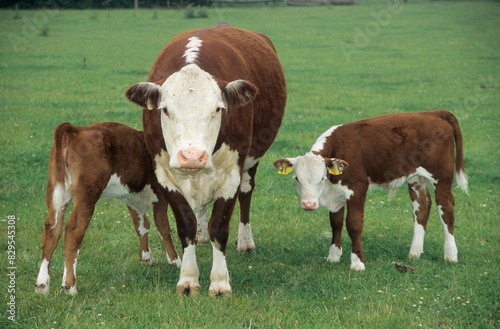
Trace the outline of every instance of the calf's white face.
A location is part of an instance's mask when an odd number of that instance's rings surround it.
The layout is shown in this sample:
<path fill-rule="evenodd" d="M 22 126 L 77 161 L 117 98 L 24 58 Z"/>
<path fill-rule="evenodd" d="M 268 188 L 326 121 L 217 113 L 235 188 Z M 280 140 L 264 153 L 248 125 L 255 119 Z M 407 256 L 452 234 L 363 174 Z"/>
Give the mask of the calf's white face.
<path fill-rule="evenodd" d="M 325 158 L 313 152 L 309 152 L 303 155 L 293 158 L 285 158 L 277 160 L 274 165 L 281 174 L 289 174 L 293 169 L 296 188 L 300 199 L 299 206 L 305 210 L 316 210 L 319 206 L 319 200 L 323 192 L 325 185 L 329 182 L 327 174 L 339 175 L 349 165 L 345 161 L 334 158 Z"/>
<path fill-rule="evenodd" d="M 189 64 L 177 72 L 169 76 L 161 86 L 149 82 L 136 84 L 127 91 L 126 95 L 129 100 L 144 108 L 161 111 L 161 128 L 166 147 L 170 157 L 170 167 L 177 169 L 185 173 L 195 173 L 203 169 L 212 169 L 212 154 L 215 147 L 221 126 L 221 120 L 222 112 L 229 108 L 228 104 L 245 105 L 251 101 L 257 94 L 257 88 L 247 81 L 237 80 L 230 83 L 218 80 L 208 73 L 199 68 L 196 64 Z"/>

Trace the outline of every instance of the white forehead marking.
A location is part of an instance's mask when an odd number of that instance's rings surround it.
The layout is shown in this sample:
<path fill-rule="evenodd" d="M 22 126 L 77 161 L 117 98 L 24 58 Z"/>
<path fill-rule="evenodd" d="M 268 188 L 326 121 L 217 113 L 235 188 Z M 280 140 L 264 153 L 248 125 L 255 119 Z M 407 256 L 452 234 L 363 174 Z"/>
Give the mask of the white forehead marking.
<path fill-rule="evenodd" d="M 322 150 L 326 141 L 327 137 L 329 137 L 334 131 L 336 129 L 342 125 L 336 125 L 338 126 L 333 126 L 330 128 L 319 137 L 314 144 L 311 149 L 311 151 L 318 151 L 318 152 Z"/>
<path fill-rule="evenodd" d="M 307 177 L 308 181 L 314 177 L 318 178 L 322 178 L 326 173 L 326 168 L 324 160 L 322 156 L 309 152 L 297 158 L 296 166 L 295 164 L 294 169 L 297 175 L 303 178 Z"/>
<path fill-rule="evenodd" d="M 186 46 L 186 49 L 182 57 L 186 59 L 186 63 L 195 63 L 193 62 L 197 59 L 199 52 L 199 50 L 202 44 L 202 40 L 197 37 L 192 37 L 188 39 L 189 41 Z"/>

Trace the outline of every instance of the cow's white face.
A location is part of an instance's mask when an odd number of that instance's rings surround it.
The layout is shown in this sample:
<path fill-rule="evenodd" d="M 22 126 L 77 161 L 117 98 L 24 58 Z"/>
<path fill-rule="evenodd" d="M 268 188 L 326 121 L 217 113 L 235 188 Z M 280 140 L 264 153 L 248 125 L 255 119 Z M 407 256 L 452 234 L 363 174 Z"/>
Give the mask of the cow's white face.
<path fill-rule="evenodd" d="M 303 155 L 293 158 L 278 159 L 274 164 L 281 174 L 287 174 L 293 170 L 296 188 L 300 199 L 299 206 L 305 210 L 316 210 L 319 206 L 319 200 L 328 181 L 328 173 L 339 175 L 349 165 L 345 161 L 333 158 L 326 158 L 311 152 L 309 152 Z"/>
<path fill-rule="evenodd" d="M 211 155 L 214 149 L 220 129 L 222 111 L 227 108 L 220 88 L 213 77 L 195 65 L 190 65 L 173 74 L 167 79 L 161 87 L 159 106 L 161 113 L 161 122 L 163 134 L 168 153 L 172 155 L 170 161 L 170 167 L 187 172 L 196 172 L 203 168 L 210 169 L 212 165 Z"/>
<path fill-rule="evenodd" d="M 144 108 L 161 111 L 161 127 L 167 151 L 170 155 L 170 167 L 186 173 L 195 173 L 203 169 L 212 170 L 212 154 L 215 147 L 221 126 L 221 117 L 224 110 L 247 104 L 257 95 L 257 88 L 249 82 L 242 80 L 237 80 L 230 83 L 218 80 L 208 73 L 199 68 L 196 64 L 190 64 L 168 77 L 161 86 L 153 83 L 140 83 L 130 87 L 126 94 L 129 100 Z"/>

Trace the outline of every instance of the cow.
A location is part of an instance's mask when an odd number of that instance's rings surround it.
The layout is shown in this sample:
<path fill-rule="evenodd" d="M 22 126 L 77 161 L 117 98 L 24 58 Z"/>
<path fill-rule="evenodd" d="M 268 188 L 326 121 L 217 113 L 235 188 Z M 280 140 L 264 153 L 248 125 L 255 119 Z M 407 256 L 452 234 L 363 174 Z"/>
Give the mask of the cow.
<path fill-rule="evenodd" d="M 250 203 L 255 184 L 254 180 L 259 162 L 275 139 L 283 118 L 287 94 L 284 73 L 273 44 L 266 36 L 227 25 L 223 23 L 210 28 L 186 31 L 173 38 L 161 51 L 149 72 L 148 81 L 133 85 L 125 92 L 128 99 L 143 109 L 143 124 L 146 144 L 153 159 L 157 177 L 166 194 L 176 219 L 177 227 L 183 250 L 183 261 L 179 280 L 177 284 L 177 294 L 197 294 L 200 288 L 198 267 L 195 254 L 195 241 L 207 235 L 213 247 L 213 263 L 210 279 L 209 295 L 214 297 L 232 294 L 226 262 L 226 245 L 228 240 L 230 219 L 237 199 L 240 204 L 240 222 L 238 227 L 237 248 L 240 252 L 255 252 L 255 246 L 249 221 Z M 213 201 L 213 208 L 209 224 L 206 208 Z"/>
<path fill-rule="evenodd" d="M 64 242 L 65 262 L 62 286 L 67 294 L 72 295 L 76 294 L 76 264 L 84 234 L 92 218 L 96 204 L 99 199 L 119 199 L 125 203 L 133 220 L 134 226 L 140 241 L 140 259 L 143 264 L 151 265 L 154 260 L 148 245 L 148 234 L 150 225 L 145 213 L 153 208 L 155 222 L 167 254 L 168 263 L 179 266 L 181 262 L 172 243 L 167 215 L 167 202 L 160 190 L 153 168 L 153 164 L 145 146 L 143 133 L 121 124 L 108 122 L 81 127 L 74 126 L 69 123 L 60 124 L 54 131 L 54 143 L 50 153 L 48 179 L 46 193 L 46 201 L 48 209 L 48 216 L 44 224 L 44 231 L 42 237 L 42 262 L 35 286 L 35 292 L 48 294 L 50 281 L 49 269 L 52 256 L 62 233 L 65 212 L 72 199 L 73 208 L 66 225 Z"/>
<path fill-rule="evenodd" d="M 432 185 L 435 190 L 435 199 L 439 216 L 444 229 L 444 261 L 457 262 L 457 249 L 454 238 L 454 198 L 452 194 L 454 155 L 456 145 L 456 177 L 459 187 L 467 193 L 467 177 L 464 170 L 462 140 L 462 136 L 457 119 L 449 112 L 443 110 L 415 113 L 389 114 L 332 127 L 319 137 L 308 153 L 294 158 L 283 158 L 275 161 L 274 165 L 282 175 L 293 171 L 301 209 L 311 211 L 321 206 L 328 209 L 333 236 L 327 260 L 331 262 L 339 262 L 342 254 L 341 236 L 344 217 L 344 209 L 347 205 L 346 227 L 352 242 L 351 270 L 360 271 L 365 270 L 365 259 L 361 245 L 365 199 L 369 189 L 373 187 L 383 187 L 390 190 L 389 198 L 393 197 L 399 187 L 407 182 L 413 206 L 414 228 L 413 239 L 408 257 L 417 260 L 423 252 L 424 235 L 432 201 L 427 185 Z"/>

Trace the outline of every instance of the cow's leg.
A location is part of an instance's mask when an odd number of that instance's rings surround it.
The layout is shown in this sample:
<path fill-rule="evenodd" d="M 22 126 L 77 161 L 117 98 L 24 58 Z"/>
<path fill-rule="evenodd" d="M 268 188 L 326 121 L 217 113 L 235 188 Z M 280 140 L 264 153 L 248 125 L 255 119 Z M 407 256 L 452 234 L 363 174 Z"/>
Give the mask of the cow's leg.
<path fill-rule="evenodd" d="M 362 250 L 361 239 L 364 217 L 364 206 L 367 189 L 360 190 L 356 197 L 357 190 L 355 193 L 347 202 L 347 208 L 346 227 L 352 242 L 351 265 L 351 270 L 357 271 L 361 271 L 365 269 L 365 258 Z"/>
<path fill-rule="evenodd" d="M 258 165 L 258 163 L 251 168 L 246 172 L 243 172 L 240 188 L 240 192 L 238 196 L 240 207 L 240 221 L 238 229 L 237 242 L 237 250 L 240 252 L 255 252 L 255 245 L 251 228 L 249 215 L 250 213 L 251 200 L 253 191 L 255 186 L 255 177 Z"/>
<path fill-rule="evenodd" d="M 193 295 L 198 293 L 200 288 L 199 279 L 199 270 L 196 259 L 195 247 L 197 226 L 196 222 L 196 218 L 191 208 L 182 195 L 177 192 L 168 193 L 168 199 L 175 217 L 176 221 L 179 239 L 180 239 L 183 251 L 183 259 L 180 270 L 180 276 L 177 285 L 177 293 L 180 295 Z"/>
<path fill-rule="evenodd" d="M 203 209 L 197 212 L 196 211 L 197 229 L 197 242 L 200 243 L 204 243 L 208 241 L 209 240 L 208 225 L 208 221 L 207 210 L 205 206 Z"/>
<path fill-rule="evenodd" d="M 47 190 L 47 196 L 48 216 L 44 224 L 44 231 L 42 237 L 42 261 L 37 279 L 35 284 L 36 292 L 45 294 L 49 292 L 50 280 L 50 264 L 53 253 L 61 236 L 64 223 L 64 217 L 65 211 L 71 199 L 70 198 L 69 190 L 65 191 L 56 190 L 56 193 L 64 192 L 69 197 L 58 199 L 63 201 L 62 208 L 59 204 L 57 210 L 55 209 L 53 193 L 53 189 L 49 182 Z"/>
<path fill-rule="evenodd" d="M 168 204 L 166 200 L 163 195 L 158 195 L 159 202 L 153 204 L 153 210 L 155 223 L 159 234 L 166 251 L 168 263 L 171 265 L 179 267 L 181 266 L 181 260 L 178 255 L 174 247 L 172 242 L 167 210 L 168 210 Z"/>
<path fill-rule="evenodd" d="M 80 248 L 85 232 L 91 220 L 94 210 L 95 205 L 100 195 L 91 196 L 90 193 L 85 194 L 83 193 L 77 197 L 75 192 L 74 205 L 73 210 L 66 224 L 64 244 L 65 255 L 64 276 L 63 274 L 62 286 L 65 290 L 65 294 L 74 295 L 77 293 L 76 284 L 76 266 Z M 86 191 L 90 191 L 92 189 L 85 189 Z"/>
<path fill-rule="evenodd" d="M 444 245 L 444 261 L 457 262 L 457 257 L 458 253 L 454 237 L 454 204 L 455 202 L 452 193 L 452 182 L 450 181 L 440 180 L 436 186 L 435 197 L 439 216 L 444 229 L 444 236 L 445 240 Z"/>
<path fill-rule="evenodd" d="M 327 261 L 336 263 L 340 262 L 341 257 L 342 253 L 342 243 L 341 239 L 344 217 L 344 206 L 340 210 L 335 213 L 329 212 L 330 219 L 330 223 L 332 230 L 332 241 L 328 256 Z"/>
<path fill-rule="evenodd" d="M 211 219 L 209 223 L 209 229 L 210 239 L 212 243 L 213 251 L 213 264 L 210 277 L 211 279 L 211 283 L 209 289 L 209 295 L 214 296 L 223 296 L 231 294 L 231 289 L 229 275 L 227 267 L 225 254 L 229 233 L 229 226 L 232 213 L 235 205 L 236 199 L 234 198 L 229 200 L 219 199 L 215 201 Z"/>
<path fill-rule="evenodd" d="M 139 213 L 134 210 L 129 206 L 127 207 L 132 218 L 133 219 L 134 227 L 139 238 L 140 244 L 140 252 L 139 254 L 141 263 L 145 265 L 151 265 L 154 263 L 154 259 L 151 254 L 148 243 L 148 235 L 150 227 L 150 223 L 145 214 Z"/>
<path fill-rule="evenodd" d="M 414 220 L 414 234 L 408 258 L 413 259 L 418 259 L 423 252 L 424 239 L 426 227 L 432 202 L 428 187 L 428 182 L 426 178 L 418 176 L 411 179 L 408 182 L 409 193 L 412 201 Z"/>

